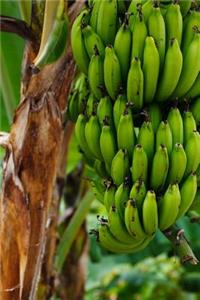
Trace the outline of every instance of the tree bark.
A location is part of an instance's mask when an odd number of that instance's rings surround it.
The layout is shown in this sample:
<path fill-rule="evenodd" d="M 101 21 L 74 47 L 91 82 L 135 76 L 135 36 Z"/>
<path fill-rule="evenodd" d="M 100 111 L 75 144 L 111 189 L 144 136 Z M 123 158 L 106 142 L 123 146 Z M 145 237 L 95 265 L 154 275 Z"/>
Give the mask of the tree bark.
<path fill-rule="evenodd" d="M 51 231 L 52 217 L 52 208 L 59 205 L 53 201 L 59 198 L 53 198 L 55 182 L 58 172 L 64 137 L 63 115 L 66 109 L 66 100 L 75 71 L 75 66 L 70 48 L 56 63 L 46 66 L 37 74 L 32 74 L 30 66 L 36 55 L 37 45 L 27 42 L 23 64 L 23 77 L 21 102 L 15 113 L 10 135 L 0 135 L 0 142 L 6 149 L 6 155 L 4 161 L 3 180 L 0 204 L 0 300 L 36 299 L 36 292 L 43 262 L 46 242 L 48 238 L 48 231 Z M 51 244 L 50 248 L 54 250 L 55 246 L 55 237 L 47 241 Z M 77 13 L 80 6 L 80 2 L 73 9 L 72 17 Z M 52 265 L 53 250 L 49 258 Z M 55 235 L 55 224 L 54 222 L 53 231 Z"/>
<path fill-rule="evenodd" d="M 54 292 L 55 280 L 56 277 L 55 272 L 53 265 L 54 256 L 56 247 L 58 240 L 57 230 L 59 214 L 59 208 L 60 200 L 62 196 L 64 188 L 66 184 L 66 173 L 67 157 L 68 147 L 72 133 L 73 133 L 74 126 L 71 122 L 67 122 L 63 133 L 62 144 L 60 153 L 59 158 L 58 168 L 56 178 L 52 199 L 50 211 L 50 223 L 48 228 L 46 245 L 40 280 L 38 288 L 38 296 L 37 294 L 38 299 L 50 299 L 50 298 Z"/>

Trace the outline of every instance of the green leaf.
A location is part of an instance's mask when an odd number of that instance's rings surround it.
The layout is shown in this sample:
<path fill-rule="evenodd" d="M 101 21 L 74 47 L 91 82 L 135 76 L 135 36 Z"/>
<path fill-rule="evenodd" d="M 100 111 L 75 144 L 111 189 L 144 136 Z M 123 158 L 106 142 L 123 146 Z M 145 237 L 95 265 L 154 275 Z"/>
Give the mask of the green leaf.
<path fill-rule="evenodd" d="M 29 25 L 30 25 L 31 21 L 32 4 L 32 0 L 18 0 L 19 2 L 19 6 L 22 19 Z"/>
<path fill-rule="evenodd" d="M 65 9 L 64 0 L 53 1 L 51 0 L 46 0 L 45 5 L 44 21 L 43 24 L 42 33 L 39 51 L 34 61 L 35 66 L 40 69 L 47 64 L 53 63 L 55 61 L 60 57 L 66 48 L 67 37 L 68 33 L 68 19 L 65 13 Z"/>
<path fill-rule="evenodd" d="M 71 173 L 74 169 L 75 170 L 78 165 L 79 164 L 82 157 L 82 156 L 78 148 L 78 145 L 75 136 L 75 134 L 73 134 L 70 140 L 69 147 L 68 157 L 67 162 L 67 174 Z"/>
<path fill-rule="evenodd" d="M 1 93 L 3 97 L 4 103 L 4 107 L 6 111 L 8 121 L 9 121 L 10 124 L 12 120 L 12 117 L 15 105 L 15 98 L 13 85 L 11 79 L 11 78 L 9 75 L 7 61 L 5 58 L 4 52 L 2 47 L 2 50 L 0 53 L 1 68 L 0 69 L 0 83 Z"/>
<path fill-rule="evenodd" d="M 7 131 L 9 130 L 9 126 L 12 122 L 13 112 L 19 102 L 20 96 L 20 88 L 21 66 L 24 46 L 24 42 L 21 38 L 14 34 L 4 32 L 0 32 L 0 39 L 1 43 L 0 45 L 1 49 L 0 56 L 0 66 L 1 64 L 0 73 L 0 130 Z M 17 1 L 1 1 L 1 14 L 4 15 L 17 18 L 20 18 L 19 10 Z"/>
<path fill-rule="evenodd" d="M 94 198 L 93 194 L 89 191 L 83 198 L 80 202 L 80 203 L 75 213 L 69 223 L 62 237 L 57 249 L 57 253 L 55 263 L 56 269 L 60 272 L 62 268 L 71 246 L 85 218 L 89 211 L 90 207 L 91 204 Z"/>

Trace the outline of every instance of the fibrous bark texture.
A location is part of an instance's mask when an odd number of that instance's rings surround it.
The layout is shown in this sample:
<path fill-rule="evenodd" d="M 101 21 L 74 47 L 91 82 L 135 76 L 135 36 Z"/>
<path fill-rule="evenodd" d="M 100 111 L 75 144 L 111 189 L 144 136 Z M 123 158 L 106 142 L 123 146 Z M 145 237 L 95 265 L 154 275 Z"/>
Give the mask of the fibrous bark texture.
<path fill-rule="evenodd" d="M 36 55 L 37 46 L 29 41 L 26 46 L 23 64 L 22 91 L 21 102 L 15 113 L 11 130 L 9 135 L 0 134 L 0 143 L 6 148 L 6 155 L 4 161 L 2 193 L 0 200 L 0 300 L 6 300 L 37 299 L 36 293 L 43 262 L 46 256 L 46 265 L 52 266 L 56 237 L 56 218 L 53 214 L 53 208 L 57 211 L 60 195 L 54 196 L 57 192 L 60 168 L 60 164 L 66 153 L 66 149 L 63 150 L 65 138 L 65 125 L 63 121 L 66 108 L 67 98 L 75 72 L 75 66 L 70 48 L 56 63 L 46 66 L 38 74 L 33 74 L 30 67 Z M 72 19 L 80 7 L 80 1 L 77 7 L 73 7 Z M 48 248 L 50 254 L 44 256 Z M 47 273 L 51 271 L 47 269 Z"/>

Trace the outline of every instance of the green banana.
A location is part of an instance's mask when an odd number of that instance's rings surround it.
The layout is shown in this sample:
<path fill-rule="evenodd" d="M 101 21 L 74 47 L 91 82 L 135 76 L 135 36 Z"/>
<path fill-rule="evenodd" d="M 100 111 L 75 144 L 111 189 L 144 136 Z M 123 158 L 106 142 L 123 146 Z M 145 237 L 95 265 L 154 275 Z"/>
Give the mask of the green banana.
<path fill-rule="evenodd" d="M 118 186 L 122 184 L 129 173 L 129 161 L 128 157 L 127 150 L 124 150 L 120 149 L 116 154 L 112 160 L 111 167 L 111 176 L 113 180 L 114 183 Z"/>
<path fill-rule="evenodd" d="M 77 121 L 75 125 L 75 135 L 78 143 L 81 149 L 88 158 L 93 158 L 95 157 L 90 149 L 86 139 L 85 133 L 85 129 L 87 122 L 87 121 L 84 115 L 83 114 L 79 114 Z"/>
<path fill-rule="evenodd" d="M 123 95 L 119 95 L 116 100 L 113 107 L 113 115 L 115 127 L 115 128 L 117 132 L 119 122 L 120 120 L 121 115 L 122 115 L 125 110 L 126 105 L 127 101 L 126 97 Z"/>
<path fill-rule="evenodd" d="M 193 115 L 197 125 L 198 127 L 200 124 L 200 97 L 198 98 L 192 103 L 191 107 L 191 111 Z"/>
<path fill-rule="evenodd" d="M 183 65 L 182 70 L 178 84 L 172 96 L 175 97 L 179 97 L 179 98 L 185 95 L 190 89 L 194 83 L 198 75 L 200 68 L 200 34 L 196 31 L 195 34 L 191 42 L 188 47 L 187 51 L 183 57 Z"/>
<path fill-rule="evenodd" d="M 124 215 L 126 204 L 129 198 L 129 185 L 127 180 L 125 180 L 117 189 L 115 195 L 115 205 L 117 209 L 121 219 L 124 220 Z"/>
<path fill-rule="evenodd" d="M 153 124 L 149 121 L 144 121 L 139 131 L 138 139 L 137 142 L 142 145 L 147 155 L 149 163 L 150 161 L 151 163 L 154 153 L 154 142 L 155 138 L 154 137 L 154 133 L 152 125 Z"/>
<path fill-rule="evenodd" d="M 151 239 L 148 238 L 133 242 L 132 244 L 124 244 L 118 241 L 111 233 L 107 224 L 101 224 L 99 228 L 98 229 L 98 240 L 101 246 L 108 250 L 109 251 L 116 253 L 133 253 L 138 251 L 141 250 L 146 247 L 151 240 Z"/>
<path fill-rule="evenodd" d="M 101 128 L 96 115 L 92 115 L 87 123 L 85 127 L 85 135 L 86 141 L 90 150 L 95 158 L 102 160 L 102 156 L 100 148 L 100 142 Z"/>
<path fill-rule="evenodd" d="M 96 234 L 96 230 L 95 233 L 97 236 L 97 240 L 100 244 L 102 247 L 111 252 L 118 253 L 123 253 L 129 250 L 129 245 L 125 244 L 125 245 L 117 240 L 116 239 L 111 233 L 109 229 L 109 225 L 104 222 L 99 225 L 97 233 Z"/>
<path fill-rule="evenodd" d="M 128 12 L 129 16 L 129 22 L 131 30 L 133 30 L 134 25 L 136 17 L 135 19 L 135 17 L 137 12 L 137 8 L 140 3 L 142 3 L 142 0 L 131 0 L 131 2 L 128 8 L 127 14 Z"/>
<path fill-rule="evenodd" d="M 171 43 L 171 39 L 176 39 L 180 47 L 181 44 L 183 27 L 183 20 L 179 3 L 173 2 L 172 2 L 168 8 L 165 16 L 166 32 L 166 44 L 168 47 Z"/>
<path fill-rule="evenodd" d="M 126 228 L 124 223 L 121 219 L 117 210 L 115 206 L 112 206 L 110 210 L 108 215 L 109 227 L 110 231 L 116 239 L 117 240 L 122 243 L 125 244 L 132 244 L 134 241 L 133 237 L 129 234 Z"/>
<path fill-rule="evenodd" d="M 180 0 L 179 3 L 181 11 L 182 16 L 185 17 L 189 11 L 192 3 L 192 0 L 186 0 L 188 1 L 182 0 Z"/>
<path fill-rule="evenodd" d="M 134 130 L 135 136 L 136 141 L 137 140 L 139 133 L 139 127 L 135 127 Z"/>
<path fill-rule="evenodd" d="M 68 102 L 68 106 L 67 110 L 68 116 L 71 121 L 76 122 L 77 119 L 80 112 L 79 113 L 78 102 L 78 91 L 76 90 L 72 92 L 69 97 Z"/>
<path fill-rule="evenodd" d="M 113 131 L 111 127 L 105 119 L 104 125 L 105 124 L 102 128 L 102 130 L 100 136 L 100 147 L 102 155 L 107 167 L 107 170 L 110 174 L 110 170 L 112 162 L 112 161 L 116 153 L 117 149 L 116 145 L 115 138 Z"/>
<path fill-rule="evenodd" d="M 93 93 L 90 93 L 88 97 L 88 100 L 87 100 L 85 112 L 88 118 L 94 113 L 96 112 L 96 108 L 98 103 L 98 101 L 95 97 Z"/>
<path fill-rule="evenodd" d="M 159 4 L 161 13 L 163 17 L 164 18 L 165 18 L 167 11 L 167 10 L 169 7 L 171 3 L 166 3 L 160 2 Z"/>
<path fill-rule="evenodd" d="M 164 195 L 161 199 L 159 205 L 159 227 L 162 232 L 174 224 L 178 215 L 181 202 L 181 195 L 180 193 L 178 184 L 172 184 L 171 186 L 170 184 Z"/>
<path fill-rule="evenodd" d="M 80 73 L 80 71 L 74 79 L 73 84 L 72 82 L 71 92 L 78 90 L 80 90 L 80 88 L 84 80 L 86 80 L 86 77 L 84 73 Z"/>
<path fill-rule="evenodd" d="M 107 91 L 109 95 L 114 100 L 119 93 L 119 92 L 121 84 L 121 75 L 120 64 L 118 59 L 115 53 L 114 49 L 110 44 L 105 50 L 104 70 L 104 80 Z M 107 0 L 106 0 L 102 2 L 109 1 Z"/>
<path fill-rule="evenodd" d="M 85 112 L 86 106 L 86 102 L 89 95 L 89 86 L 88 79 L 85 75 L 84 73 L 81 73 L 78 78 L 74 88 L 76 90 L 77 88 L 78 94 L 78 106 L 79 112 Z"/>
<path fill-rule="evenodd" d="M 188 210 L 192 204 L 193 200 L 194 201 L 197 190 L 197 178 L 196 174 L 192 173 L 186 178 L 186 179 L 183 183 L 180 189 L 181 199 L 180 207 L 179 210 L 177 218 L 178 219 L 184 215 Z"/>
<path fill-rule="evenodd" d="M 155 94 L 157 85 L 159 73 L 160 61 L 159 53 L 155 44 L 153 37 L 147 37 L 145 41 L 144 51 L 143 62 L 144 85 L 144 103 L 148 103 L 152 102 L 153 99 Z"/>
<path fill-rule="evenodd" d="M 189 140 L 189 139 L 193 134 L 193 130 L 194 132 L 197 128 L 196 127 L 196 123 L 193 115 L 191 111 L 185 111 L 183 115 L 183 120 L 184 136 L 184 144 L 186 145 Z"/>
<path fill-rule="evenodd" d="M 115 198 L 116 186 L 113 184 L 109 182 L 107 185 L 104 195 L 104 204 L 106 208 L 107 212 L 109 212 L 111 207 L 115 204 Z"/>
<path fill-rule="evenodd" d="M 200 161 L 200 135 L 198 131 L 193 131 L 189 139 L 186 144 L 185 148 L 185 152 L 187 157 L 187 163 L 185 172 L 185 176 L 188 176 L 191 172 L 195 172 L 197 169 L 199 165 Z"/>
<path fill-rule="evenodd" d="M 100 177 L 104 178 L 108 177 L 108 172 L 107 174 L 105 163 L 97 159 L 96 159 L 94 163 L 94 169 Z"/>
<path fill-rule="evenodd" d="M 97 49 L 98 48 L 95 48 L 95 52 L 93 56 L 91 58 L 88 69 L 88 78 L 90 87 L 92 92 L 97 99 L 99 99 L 101 98 L 103 93 L 102 93 L 104 86 L 104 73 L 103 62 L 100 55 Z"/>
<path fill-rule="evenodd" d="M 137 240 L 145 239 L 146 235 L 143 229 L 140 219 L 138 209 L 136 205 L 136 203 L 134 199 L 130 199 L 127 203 L 125 209 L 125 223 L 127 230 L 131 236 L 132 236 Z"/>
<path fill-rule="evenodd" d="M 77 98 L 78 102 L 78 114 L 82 113 L 85 114 L 87 102 L 85 101 L 87 101 L 86 97 L 82 97 L 82 96 L 79 92 L 78 94 L 78 98 L 77 96 L 78 100 Z"/>
<path fill-rule="evenodd" d="M 83 10 L 73 23 L 71 31 L 71 45 L 74 58 L 80 70 L 85 74 L 87 74 L 88 71 L 89 59 L 85 46 L 82 33 L 81 25 L 83 21 L 86 22 L 88 22 L 87 21 L 89 14 L 87 10 Z"/>
<path fill-rule="evenodd" d="M 166 120 L 161 122 L 156 133 L 156 149 L 158 150 L 160 146 L 161 145 L 167 146 L 166 147 L 169 155 L 171 153 L 172 149 L 172 134 L 168 121 Z"/>
<path fill-rule="evenodd" d="M 179 183 L 182 179 L 185 171 L 187 162 L 187 158 L 183 147 L 182 144 L 178 143 L 176 144 L 175 144 L 173 149 L 170 155 L 169 172 L 168 171 L 167 183 L 171 183 L 171 184 L 175 183 Z"/>
<path fill-rule="evenodd" d="M 98 105 L 97 110 L 97 114 L 99 121 L 101 125 L 102 126 L 103 126 L 106 118 L 107 118 L 112 128 L 113 124 L 113 109 L 111 99 L 107 96 L 106 96 L 102 98 L 101 99 Z"/>
<path fill-rule="evenodd" d="M 154 235 L 158 227 L 158 210 L 155 192 L 153 190 L 149 190 L 151 191 L 148 191 L 144 200 L 142 210 L 143 220 L 143 224 L 144 230 L 147 235 Z"/>
<path fill-rule="evenodd" d="M 145 151 L 141 144 L 137 144 L 134 149 L 133 156 L 131 172 L 132 174 L 132 178 L 133 182 L 136 182 L 137 180 L 141 180 L 145 182 L 146 182 L 147 178 L 148 166 L 148 159 Z"/>
<path fill-rule="evenodd" d="M 153 37 L 157 46 L 160 57 L 160 68 L 164 67 L 163 66 L 164 61 L 165 57 L 166 37 L 165 28 L 165 23 L 159 7 L 155 7 L 155 5 L 152 9 L 148 19 L 148 27 L 149 35 Z"/>
<path fill-rule="evenodd" d="M 118 148 L 121 149 L 125 149 L 128 151 L 129 159 L 131 159 L 135 142 L 135 137 L 134 126 L 131 112 L 130 111 L 127 107 L 124 112 L 121 116 L 119 122 L 117 130 L 117 136 Z"/>
<path fill-rule="evenodd" d="M 117 0 L 106 0 L 102 1 L 99 2 L 101 2 L 99 6 L 98 14 L 96 31 L 97 33 L 102 39 L 105 45 L 113 44 L 117 28 Z"/>
<path fill-rule="evenodd" d="M 161 77 L 159 81 L 158 88 L 156 93 L 156 97 L 157 101 L 164 101 L 168 99 L 171 96 L 175 89 L 179 81 L 181 74 L 183 62 L 182 53 L 179 46 L 177 39 L 171 39 L 166 54 L 162 74 L 161 72 Z"/>
<path fill-rule="evenodd" d="M 145 1 L 145 2 L 142 7 L 143 16 L 146 23 L 148 22 L 148 20 L 153 8 L 153 2 L 152 0 L 149 0 Z"/>
<path fill-rule="evenodd" d="M 91 183 L 92 190 L 94 194 L 94 195 L 99 202 L 103 204 L 104 204 L 104 199 L 105 185 L 99 180 L 92 180 Z"/>
<path fill-rule="evenodd" d="M 74 88 L 74 90 L 78 90 L 81 95 L 82 93 L 82 97 L 84 97 L 88 95 L 89 94 L 88 89 L 88 80 L 87 76 L 83 73 L 79 73 L 75 81 Z"/>
<path fill-rule="evenodd" d="M 169 166 L 169 160 L 168 156 L 167 149 L 164 145 L 161 144 L 155 154 L 153 159 L 152 166 L 150 181 L 150 185 L 152 189 L 156 191 L 162 189 L 165 183 L 167 177 Z"/>
<path fill-rule="evenodd" d="M 146 187 L 144 183 L 145 182 L 141 180 L 137 180 L 133 185 L 131 189 L 129 197 L 132 199 L 134 199 L 136 203 L 140 216 L 142 216 L 142 207 L 144 199 L 146 195 Z"/>
<path fill-rule="evenodd" d="M 168 122 L 171 130 L 172 136 L 173 146 L 178 143 L 183 144 L 184 139 L 184 135 L 183 122 L 182 117 L 178 108 L 176 107 L 172 107 L 169 112 L 167 119 Z"/>
<path fill-rule="evenodd" d="M 97 31 L 97 23 L 98 19 L 99 7 L 100 7 L 101 1 L 97 0 L 93 2 L 91 14 L 90 21 L 89 20 L 90 24 L 95 32 Z"/>
<path fill-rule="evenodd" d="M 125 21 L 123 24 L 122 24 L 117 33 L 115 38 L 114 47 L 115 52 L 120 64 L 121 73 L 122 77 L 122 81 L 125 83 L 127 81 L 127 77 L 129 69 L 131 52 L 131 44 L 132 42 L 131 33 L 128 22 L 127 17 Z"/>
<path fill-rule="evenodd" d="M 136 57 L 140 59 L 141 64 L 142 64 L 143 58 L 143 54 L 145 42 L 147 35 L 147 29 L 142 13 L 141 6 L 137 6 L 139 7 L 139 9 L 137 8 L 138 11 L 136 15 L 134 25 L 132 31 L 132 50 L 131 57 L 132 59 Z"/>
<path fill-rule="evenodd" d="M 200 94 L 200 73 L 199 73 L 194 83 L 190 89 L 185 96 L 188 99 L 192 99 L 198 97 Z"/>
<path fill-rule="evenodd" d="M 143 95 L 144 77 L 143 72 L 141 68 L 141 64 L 139 59 L 137 58 L 133 58 L 132 60 L 130 69 L 128 74 L 127 85 L 127 98 L 129 102 L 133 103 L 135 109 L 141 109 L 143 105 Z"/>
<path fill-rule="evenodd" d="M 149 105 L 148 110 L 149 117 L 152 124 L 152 125 L 154 132 L 155 133 L 156 133 L 160 124 L 162 120 L 162 116 L 160 108 L 157 103 L 153 103 Z"/>
<path fill-rule="evenodd" d="M 99 55 L 103 58 L 105 53 L 105 47 L 99 35 L 95 33 L 95 32 L 90 25 L 89 25 L 82 24 L 82 30 L 84 41 L 85 47 L 89 57 L 91 58 L 93 56 L 94 52 L 94 48 L 95 46 L 98 51 Z"/>
<path fill-rule="evenodd" d="M 185 19 L 184 22 L 184 26 L 183 30 L 184 32 L 184 36 L 182 40 L 181 48 L 184 55 L 185 55 L 188 50 L 188 48 L 192 41 L 194 37 L 194 33 L 193 29 L 195 26 L 200 27 L 200 14 L 198 11 L 194 10 L 192 11 L 191 11 Z"/>

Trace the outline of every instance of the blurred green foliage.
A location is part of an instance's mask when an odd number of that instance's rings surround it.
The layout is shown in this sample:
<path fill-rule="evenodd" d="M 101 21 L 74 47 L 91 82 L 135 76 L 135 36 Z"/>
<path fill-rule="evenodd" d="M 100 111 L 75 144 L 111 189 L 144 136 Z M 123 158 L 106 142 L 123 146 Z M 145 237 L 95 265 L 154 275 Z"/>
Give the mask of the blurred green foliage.
<path fill-rule="evenodd" d="M 1 64 L 0 73 L 0 131 L 8 131 L 10 125 L 12 121 L 13 112 L 16 107 L 17 103 L 19 103 L 20 95 L 21 66 L 24 45 L 24 41 L 19 37 L 17 35 L 3 32 L 0 32 L 0 45 L 1 49 L 0 54 L 0 66 Z M 15 17 L 20 18 L 19 10 L 17 1 L 1 1 L 0 6 L 0 14 L 2 15 Z"/>
<path fill-rule="evenodd" d="M 200 299 L 200 266 L 182 266 L 179 261 L 166 238 L 159 232 L 156 237 L 146 249 L 133 255 L 114 255 L 101 248 L 94 236 L 90 236 L 90 257 L 88 270 L 87 289 L 86 300 L 110 300 L 114 299 L 119 300 L 154 300 L 152 299 L 165 300 L 171 299 L 180 300 L 195 300 Z M 200 253 L 200 244 L 198 239 L 199 231 L 199 225 L 190 223 L 188 218 L 184 217 L 181 221 L 179 225 L 184 228 L 192 247 L 197 255 Z M 88 216 L 88 231 L 96 227 L 98 222 L 96 216 L 98 214 L 103 214 L 102 205 L 94 202 L 93 208 L 91 210 L 92 213 Z"/>

